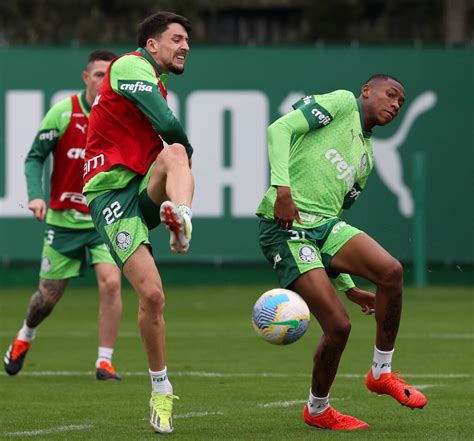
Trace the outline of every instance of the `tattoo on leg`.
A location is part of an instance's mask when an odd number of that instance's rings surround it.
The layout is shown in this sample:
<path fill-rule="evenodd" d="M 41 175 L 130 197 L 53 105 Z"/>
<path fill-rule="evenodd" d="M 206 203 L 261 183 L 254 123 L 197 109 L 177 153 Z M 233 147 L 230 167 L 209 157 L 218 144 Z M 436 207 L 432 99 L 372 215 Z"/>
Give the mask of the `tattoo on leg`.
<path fill-rule="evenodd" d="M 387 304 L 387 309 L 386 314 L 383 321 L 383 329 L 385 344 L 392 345 L 394 344 L 398 331 L 401 316 L 402 302 L 402 298 L 397 296 L 389 300 Z"/>
<path fill-rule="evenodd" d="M 48 316 L 51 311 L 50 309 L 45 308 L 45 299 L 43 294 L 39 290 L 34 293 L 29 304 L 26 322 L 29 327 L 35 327 L 39 325 L 44 319 L 44 318 Z"/>
<path fill-rule="evenodd" d="M 36 327 L 50 314 L 62 295 L 65 288 L 57 285 L 59 284 L 55 281 L 50 281 L 48 280 L 43 282 L 44 292 L 40 289 L 32 295 L 28 309 L 26 322 L 28 327 Z"/>

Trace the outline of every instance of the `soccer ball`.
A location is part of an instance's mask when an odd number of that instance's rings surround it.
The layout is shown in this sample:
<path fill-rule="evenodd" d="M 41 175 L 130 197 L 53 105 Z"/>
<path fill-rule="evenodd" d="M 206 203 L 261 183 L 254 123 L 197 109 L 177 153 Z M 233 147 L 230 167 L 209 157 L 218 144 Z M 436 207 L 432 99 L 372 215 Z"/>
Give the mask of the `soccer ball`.
<path fill-rule="evenodd" d="M 253 325 L 258 335 L 267 341 L 273 344 L 282 345 L 290 344 L 296 341 L 302 337 L 308 328 L 310 317 L 309 309 L 306 303 L 299 295 L 292 291 L 286 289 L 276 288 L 268 291 L 261 295 L 255 304 L 253 310 Z"/>

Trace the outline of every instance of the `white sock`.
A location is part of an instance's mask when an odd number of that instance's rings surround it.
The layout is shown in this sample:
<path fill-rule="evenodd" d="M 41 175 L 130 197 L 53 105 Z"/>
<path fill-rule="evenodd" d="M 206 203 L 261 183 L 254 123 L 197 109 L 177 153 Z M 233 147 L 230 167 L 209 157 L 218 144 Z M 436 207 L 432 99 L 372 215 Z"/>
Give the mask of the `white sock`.
<path fill-rule="evenodd" d="M 391 362 L 394 351 L 394 349 L 390 351 L 381 351 L 375 347 L 374 352 L 374 357 L 372 365 L 372 374 L 375 379 L 379 379 L 380 375 L 386 373 L 391 373 Z"/>
<path fill-rule="evenodd" d="M 321 398 L 319 397 L 315 397 L 312 393 L 311 388 L 310 390 L 309 397 L 307 407 L 308 405 L 308 410 L 311 415 L 314 416 L 322 414 L 329 406 L 329 395 L 325 397 Z"/>
<path fill-rule="evenodd" d="M 34 339 L 36 335 L 36 331 L 37 327 L 33 328 L 28 327 L 25 320 L 22 327 L 19 332 L 17 336 L 18 339 L 31 343 Z"/>
<path fill-rule="evenodd" d="M 99 367 L 101 361 L 106 361 L 107 363 L 112 364 L 112 357 L 114 350 L 113 348 L 102 347 L 98 347 L 98 358 L 96 362 L 96 368 Z"/>
<path fill-rule="evenodd" d="M 185 214 L 190 218 L 188 219 L 192 219 L 192 211 L 188 206 L 184 205 L 180 205 L 178 206 L 178 210 L 179 210 Z"/>
<path fill-rule="evenodd" d="M 173 394 L 173 388 L 168 378 L 167 373 L 167 366 L 163 370 L 159 371 L 152 371 L 149 369 L 152 385 L 152 392 L 156 393 L 167 394 Z"/>

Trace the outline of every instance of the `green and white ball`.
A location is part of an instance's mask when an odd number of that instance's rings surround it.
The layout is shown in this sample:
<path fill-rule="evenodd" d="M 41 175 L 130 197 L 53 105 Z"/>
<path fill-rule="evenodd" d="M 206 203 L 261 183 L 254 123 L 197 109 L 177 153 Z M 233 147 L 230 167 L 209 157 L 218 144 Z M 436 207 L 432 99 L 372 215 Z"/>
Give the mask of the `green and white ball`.
<path fill-rule="evenodd" d="M 253 311 L 253 325 L 258 335 L 267 341 L 273 344 L 282 345 L 290 344 L 300 339 L 304 334 L 308 327 L 310 319 L 310 314 L 308 306 L 302 298 L 296 293 L 287 289 L 277 288 L 268 291 L 261 295 L 255 304 Z"/>

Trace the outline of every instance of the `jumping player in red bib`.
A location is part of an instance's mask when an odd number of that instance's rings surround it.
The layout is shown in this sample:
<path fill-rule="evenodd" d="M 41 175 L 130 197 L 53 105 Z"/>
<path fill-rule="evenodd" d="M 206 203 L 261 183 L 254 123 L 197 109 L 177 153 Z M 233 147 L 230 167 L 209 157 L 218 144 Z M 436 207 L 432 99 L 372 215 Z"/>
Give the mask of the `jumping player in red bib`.
<path fill-rule="evenodd" d="M 193 150 L 183 129 L 167 104 L 165 82 L 170 73 L 182 74 L 189 50 L 188 39 L 190 24 L 186 18 L 169 12 L 160 12 L 145 19 L 138 27 L 138 49 L 113 60 L 92 107 L 84 167 L 84 190 L 95 226 L 108 246 L 113 257 L 137 293 L 139 300 L 138 322 L 147 357 L 152 386 L 150 402 L 150 423 L 158 433 L 170 433 L 173 429 L 172 414 L 173 400 L 177 398 L 168 379 L 165 352 L 164 294 L 160 276 L 151 251 L 149 231 L 160 223 L 164 223 L 170 232 L 170 246 L 173 253 L 187 253 L 191 238 L 191 206 L 194 189 L 194 181 L 190 166 Z"/>

